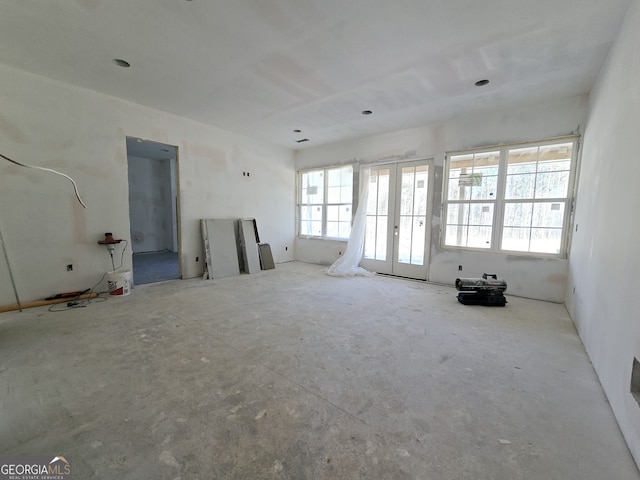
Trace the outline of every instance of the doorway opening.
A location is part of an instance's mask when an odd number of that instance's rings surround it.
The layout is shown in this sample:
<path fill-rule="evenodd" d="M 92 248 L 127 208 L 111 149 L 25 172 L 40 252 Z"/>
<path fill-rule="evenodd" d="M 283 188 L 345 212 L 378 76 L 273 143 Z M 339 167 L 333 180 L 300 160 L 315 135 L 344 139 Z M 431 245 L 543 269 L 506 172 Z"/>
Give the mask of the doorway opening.
<path fill-rule="evenodd" d="M 178 169 L 178 148 L 174 146 L 130 137 L 126 138 L 128 166 L 130 230 L 133 259 L 133 284 L 138 285 L 181 278 L 181 270 L 179 250 L 179 221 L 177 173 Z"/>
<path fill-rule="evenodd" d="M 433 160 L 421 160 L 409 162 L 399 162 L 372 166 L 370 176 L 364 250 L 364 256 L 360 264 L 365 268 L 380 273 L 422 280 L 426 280 L 428 275 L 432 204 L 430 197 L 433 186 Z"/>

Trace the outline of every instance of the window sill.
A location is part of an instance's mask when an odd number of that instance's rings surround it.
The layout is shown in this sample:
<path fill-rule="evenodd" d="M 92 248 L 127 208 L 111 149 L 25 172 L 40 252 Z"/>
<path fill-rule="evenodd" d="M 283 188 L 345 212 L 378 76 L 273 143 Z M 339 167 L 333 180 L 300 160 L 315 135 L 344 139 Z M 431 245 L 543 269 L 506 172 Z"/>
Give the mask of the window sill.
<path fill-rule="evenodd" d="M 331 241 L 338 242 L 346 242 L 349 240 L 347 239 L 328 237 L 304 236 L 298 235 L 297 237 L 298 239 L 307 240 Z"/>
<path fill-rule="evenodd" d="M 452 251 L 470 253 L 476 254 L 480 253 L 499 255 L 507 257 L 518 257 L 534 259 L 550 259 L 565 260 L 569 257 L 565 254 L 551 254 L 527 252 L 513 251 L 477 248 L 465 247 L 459 247 L 444 245 L 440 245 L 439 249 L 442 251 Z"/>

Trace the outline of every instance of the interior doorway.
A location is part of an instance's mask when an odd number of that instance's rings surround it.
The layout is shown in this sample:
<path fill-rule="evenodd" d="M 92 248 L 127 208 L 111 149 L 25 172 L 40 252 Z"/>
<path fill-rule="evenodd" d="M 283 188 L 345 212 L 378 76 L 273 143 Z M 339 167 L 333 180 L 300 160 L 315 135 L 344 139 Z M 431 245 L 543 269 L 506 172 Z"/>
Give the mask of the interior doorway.
<path fill-rule="evenodd" d="M 133 279 L 134 285 L 159 282 L 172 279 L 181 278 L 181 270 L 179 250 L 179 221 L 177 176 L 178 166 L 178 148 L 174 146 L 132 137 L 126 138 L 128 165 L 130 230 L 133 258 Z"/>
<path fill-rule="evenodd" d="M 421 160 L 417 161 L 390 163 L 371 167 L 367 209 L 367 219 L 365 235 L 364 256 L 360 266 L 373 271 L 410 278 L 426 280 L 428 275 L 430 232 L 430 221 L 432 208 L 429 194 L 433 187 L 433 160 Z"/>

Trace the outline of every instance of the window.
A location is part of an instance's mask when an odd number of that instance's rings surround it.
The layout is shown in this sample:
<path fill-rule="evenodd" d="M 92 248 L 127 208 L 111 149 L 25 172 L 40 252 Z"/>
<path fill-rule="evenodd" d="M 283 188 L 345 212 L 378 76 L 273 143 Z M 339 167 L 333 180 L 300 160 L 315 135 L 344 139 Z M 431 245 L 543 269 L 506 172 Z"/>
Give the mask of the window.
<path fill-rule="evenodd" d="M 490 150 L 467 153 L 453 154 L 448 156 L 444 204 L 445 219 L 443 245 L 447 246 L 501 251 L 561 255 L 565 253 L 565 240 L 570 211 L 577 139 L 570 139 L 560 142 L 552 142 L 496 148 Z"/>
<path fill-rule="evenodd" d="M 353 191 L 353 167 L 348 165 L 343 167 L 329 168 L 300 172 L 299 177 L 300 182 L 299 189 L 300 194 L 299 209 L 299 235 L 303 236 L 340 239 L 348 239 L 351 230 Z"/>

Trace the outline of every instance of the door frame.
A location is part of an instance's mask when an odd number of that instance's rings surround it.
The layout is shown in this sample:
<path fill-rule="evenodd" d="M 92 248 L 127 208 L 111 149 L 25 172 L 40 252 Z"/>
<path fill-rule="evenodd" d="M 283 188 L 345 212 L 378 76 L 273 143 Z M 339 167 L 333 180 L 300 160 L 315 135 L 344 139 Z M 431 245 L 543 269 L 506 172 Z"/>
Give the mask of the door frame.
<path fill-rule="evenodd" d="M 182 222 L 181 207 L 180 170 L 180 150 L 179 146 L 168 143 L 149 139 L 144 140 L 141 138 L 127 135 L 125 138 L 125 148 L 127 159 L 127 170 L 129 167 L 129 156 L 131 155 L 127 146 L 127 140 L 132 139 L 143 142 L 150 142 L 171 148 L 175 154 L 175 158 L 170 163 L 170 172 L 173 177 L 172 182 L 172 190 L 175 190 L 175 197 L 172 201 L 171 217 L 175 216 L 175 223 L 172 221 L 175 225 L 175 231 L 171 232 L 177 250 L 178 258 L 178 279 L 184 279 L 184 268 L 182 258 L 182 230 L 181 226 Z M 127 200 L 129 220 L 129 233 L 131 230 L 131 219 L 129 202 Z M 131 244 L 131 251 L 133 256 L 133 247 Z M 129 189 L 129 181 L 127 178 L 127 184 Z M 130 239 L 131 243 L 133 243 L 133 238 Z"/>
<path fill-rule="evenodd" d="M 385 274 L 414 279 L 425 280 L 429 278 L 432 234 L 435 173 L 435 157 L 423 157 L 425 158 L 397 161 L 387 161 L 368 165 L 371 169 L 386 166 L 390 166 L 389 205 L 389 212 L 387 222 L 387 260 L 383 261 L 368 259 L 363 257 L 360 264 L 363 268 Z M 395 227 L 398 223 L 400 214 L 400 201 L 402 180 L 401 167 L 423 165 L 428 166 L 427 203 L 425 224 L 424 253 L 423 266 L 412 266 L 413 273 L 399 271 L 404 264 L 397 266 L 398 245 L 395 239 Z M 419 274 L 414 271 L 420 269 Z"/>

